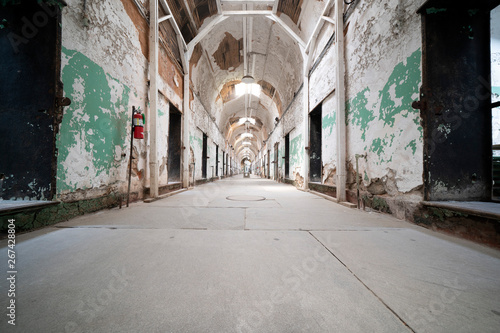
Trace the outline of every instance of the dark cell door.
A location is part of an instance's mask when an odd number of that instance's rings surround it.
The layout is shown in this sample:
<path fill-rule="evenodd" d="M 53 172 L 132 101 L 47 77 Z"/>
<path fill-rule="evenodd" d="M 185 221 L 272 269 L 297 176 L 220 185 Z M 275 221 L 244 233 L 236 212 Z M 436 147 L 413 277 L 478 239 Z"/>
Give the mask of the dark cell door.
<path fill-rule="evenodd" d="M 310 182 L 322 182 L 322 108 L 321 104 L 313 110 L 310 114 L 310 142 Z"/>
<path fill-rule="evenodd" d="M 422 83 L 420 103 L 414 103 L 413 107 L 420 108 L 423 122 L 424 136 L 424 191 L 426 200 L 490 200 L 492 182 L 491 171 L 492 151 L 491 121 L 490 46 L 490 15 L 488 1 L 480 3 L 473 1 L 461 2 L 449 1 L 447 6 L 443 7 L 441 2 L 429 1 L 418 11 L 422 15 L 423 33 L 422 64 Z"/>
<path fill-rule="evenodd" d="M 202 178 L 205 179 L 207 178 L 207 165 L 208 153 L 207 148 L 208 138 L 206 134 L 204 132 L 203 134 L 203 138 L 202 157 Z"/>
<path fill-rule="evenodd" d="M 276 143 L 274 147 L 274 179 L 277 180 L 278 180 L 279 174 L 279 143 Z"/>
<path fill-rule="evenodd" d="M 216 178 L 219 174 L 218 170 L 219 166 L 218 168 L 219 162 L 219 147 L 220 146 L 216 145 L 216 157 L 215 174 Z"/>
<path fill-rule="evenodd" d="M 287 180 L 290 176 L 289 164 L 290 152 L 290 134 L 287 134 L 285 137 L 285 154 L 284 158 L 285 174 L 284 176 Z"/>
<path fill-rule="evenodd" d="M 181 125 L 182 115 L 171 103 L 170 107 L 169 122 L 168 150 L 168 182 L 180 182 L 181 166 Z"/>
<path fill-rule="evenodd" d="M 61 50 L 60 43 L 60 10 L 58 6 L 39 5 L 37 1 L 5 1 L 0 6 L 0 22 L 3 26 L 0 30 L 0 156 L 0 194 L 3 199 L 51 200 L 55 192 L 56 162 L 55 135 L 62 116 L 62 100 L 56 101 L 56 97 L 60 97 L 61 92 L 59 83 Z"/>

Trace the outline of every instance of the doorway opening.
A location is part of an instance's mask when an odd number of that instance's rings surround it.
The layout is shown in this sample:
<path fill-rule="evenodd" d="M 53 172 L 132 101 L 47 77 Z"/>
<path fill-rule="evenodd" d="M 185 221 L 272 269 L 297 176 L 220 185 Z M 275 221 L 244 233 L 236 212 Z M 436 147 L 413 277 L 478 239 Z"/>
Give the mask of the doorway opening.
<path fill-rule="evenodd" d="M 274 166 L 274 180 L 278 181 L 279 179 L 279 163 L 278 165 L 279 157 L 279 142 L 276 142 L 274 148 L 274 162 L 273 160 Z"/>
<path fill-rule="evenodd" d="M 289 179 L 290 177 L 290 169 L 289 165 L 290 153 L 290 133 L 288 133 L 285 137 L 285 156 L 283 157 L 284 159 L 284 175 L 285 179 Z"/>
<path fill-rule="evenodd" d="M 310 114 L 309 146 L 310 152 L 310 182 L 317 182 L 321 183 L 322 179 L 322 104 L 319 104 Z"/>
<path fill-rule="evenodd" d="M 215 171 L 215 175 L 217 178 L 219 174 L 218 170 L 219 162 L 219 147 L 220 146 L 216 145 L 216 155 L 215 159 L 216 158 Z"/>
<path fill-rule="evenodd" d="M 270 178 L 270 150 L 268 150 L 267 155 L 267 171 L 266 176 L 269 180 Z"/>
<path fill-rule="evenodd" d="M 56 190 L 57 155 L 56 148 L 56 133 L 62 118 L 62 105 L 69 105 L 70 100 L 62 98 L 62 84 L 60 84 L 61 58 L 61 10 L 57 4 L 51 5 L 34 1 L 4 1 L 1 11 L 2 28 L 0 30 L 0 58 L 2 62 L 0 69 L 0 114 L 1 120 L 0 125 L 2 153 L 0 160 L 0 198 L 7 200 L 39 200 L 43 201 L 52 200 Z M 26 18 L 41 17 L 42 14 L 45 19 L 36 29 L 36 33 L 29 32 L 29 43 L 26 37 Z"/>
<path fill-rule="evenodd" d="M 168 182 L 180 182 L 181 174 L 181 129 L 182 115 L 178 109 L 176 109 L 174 105 L 170 103 L 169 111 L 169 122 L 168 145 Z"/>
<path fill-rule="evenodd" d="M 422 85 L 419 103 L 414 103 L 414 107 L 420 109 L 423 124 L 424 152 L 424 199 L 428 201 L 454 200 L 459 201 L 491 201 L 492 185 L 492 126 L 491 83 L 489 78 L 491 74 L 490 47 L 490 12 L 495 1 L 473 2 L 445 2 L 437 0 L 429 0 L 419 11 L 422 18 L 423 33 L 422 62 Z"/>
<path fill-rule="evenodd" d="M 203 134 L 203 138 L 202 157 L 202 178 L 205 179 L 207 178 L 207 167 L 208 151 L 207 147 L 208 143 L 208 137 L 204 132 Z"/>
<path fill-rule="evenodd" d="M 222 172 L 221 176 L 225 176 L 225 153 L 223 150 L 222 155 Z"/>
<path fill-rule="evenodd" d="M 492 10 L 490 15 L 491 29 L 490 44 L 491 42 L 491 78 L 492 100 L 492 131 L 493 167 L 492 176 L 493 180 L 492 199 L 494 201 L 500 202 L 500 6 L 498 6 Z"/>

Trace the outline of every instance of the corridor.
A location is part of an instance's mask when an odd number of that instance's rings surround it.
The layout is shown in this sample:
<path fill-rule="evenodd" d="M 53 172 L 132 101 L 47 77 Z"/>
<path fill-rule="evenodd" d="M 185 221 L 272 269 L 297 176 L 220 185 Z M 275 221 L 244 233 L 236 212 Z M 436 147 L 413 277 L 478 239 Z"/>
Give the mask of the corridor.
<path fill-rule="evenodd" d="M 245 178 L 240 175 L 204 185 L 152 203 L 136 202 L 128 208 L 105 210 L 31 232 L 17 235 L 16 253 L 17 265 L 16 326 L 8 325 L 5 315 L 6 297 L 2 297 L 3 319 L 0 325 L 0 332 L 353 332 L 497 332 L 500 325 L 500 253 L 496 250 L 434 232 L 385 214 L 351 209 L 291 186 L 255 177 Z M 0 240 L 3 272 L 7 271 L 7 239 Z M 8 284 L 2 279 L 1 294 L 6 296 Z"/>

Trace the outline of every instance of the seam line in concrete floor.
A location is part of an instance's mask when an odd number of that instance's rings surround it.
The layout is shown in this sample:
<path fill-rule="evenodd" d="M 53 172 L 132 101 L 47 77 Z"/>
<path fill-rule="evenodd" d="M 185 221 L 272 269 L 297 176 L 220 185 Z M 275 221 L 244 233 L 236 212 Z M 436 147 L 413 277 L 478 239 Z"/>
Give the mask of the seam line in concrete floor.
<path fill-rule="evenodd" d="M 247 208 L 245 208 L 244 211 L 244 223 L 243 230 L 247 230 L 246 226 L 247 218 Z"/>
<path fill-rule="evenodd" d="M 416 333 L 416 331 L 403 320 L 391 307 L 387 304 L 371 289 L 342 261 L 324 244 L 315 236 L 309 231 L 309 234 L 322 246 L 339 262 L 358 280 L 361 284 L 379 300 L 382 304 L 400 320 L 411 332 Z"/>

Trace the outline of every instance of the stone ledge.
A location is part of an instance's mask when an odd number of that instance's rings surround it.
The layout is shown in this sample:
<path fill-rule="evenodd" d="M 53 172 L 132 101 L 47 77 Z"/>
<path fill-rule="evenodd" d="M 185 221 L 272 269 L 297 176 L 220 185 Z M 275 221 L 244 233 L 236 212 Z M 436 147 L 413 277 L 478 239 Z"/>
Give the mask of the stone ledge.
<path fill-rule="evenodd" d="M 500 203 L 488 202 L 477 202 L 443 201 L 425 201 L 421 203 L 425 206 L 439 208 L 458 212 L 469 215 L 491 219 L 500 221 Z"/>
<path fill-rule="evenodd" d="M 0 216 L 8 215 L 17 213 L 22 212 L 28 212 L 28 211 L 41 209 L 46 207 L 60 204 L 60 201 L 30 201 L 26 200 L 20 201 L 15 201 L 5 200 L 0 202 Z"/>
<path fill-rule="evenodd" d="M 174 195 L 188 190 L 189 189 L 184 188 L 176 191 L 172 191 L 158 196 L 159 197 L 153 198 L 148 198 L 144 200 L 145 203 L 149 203 L 166 198 Z"/>

